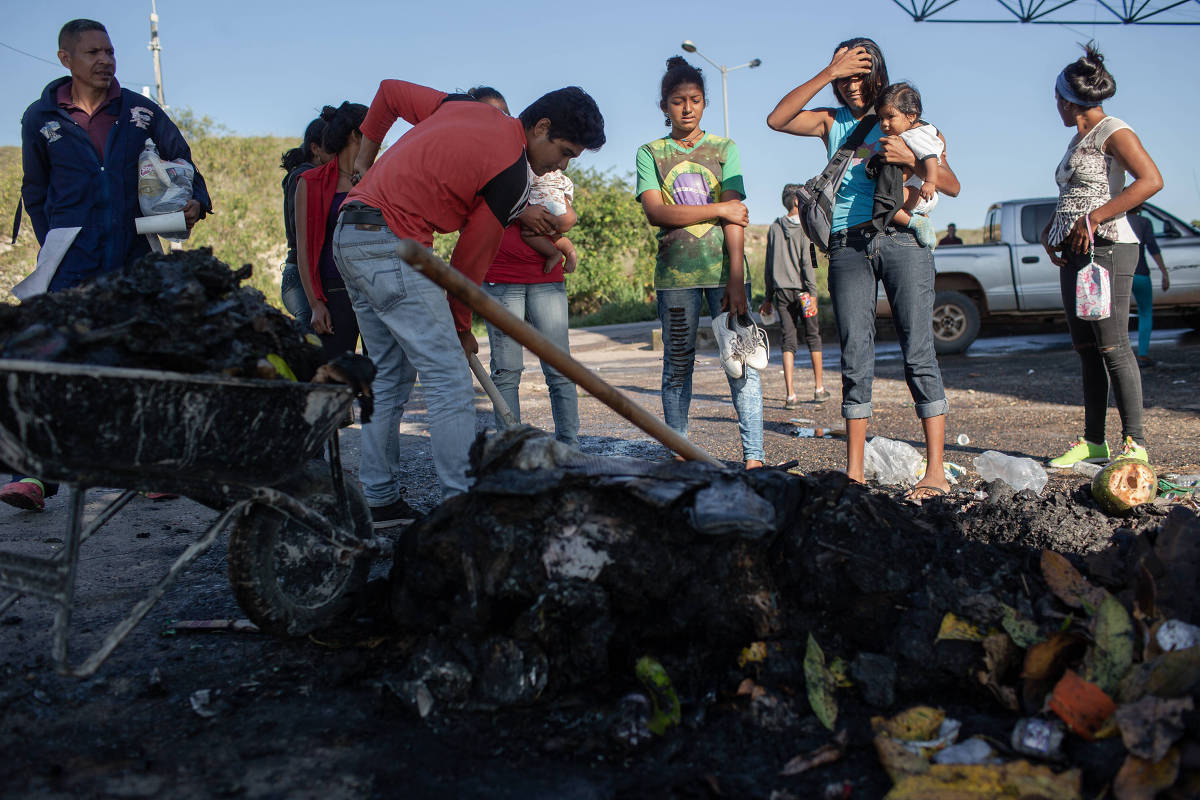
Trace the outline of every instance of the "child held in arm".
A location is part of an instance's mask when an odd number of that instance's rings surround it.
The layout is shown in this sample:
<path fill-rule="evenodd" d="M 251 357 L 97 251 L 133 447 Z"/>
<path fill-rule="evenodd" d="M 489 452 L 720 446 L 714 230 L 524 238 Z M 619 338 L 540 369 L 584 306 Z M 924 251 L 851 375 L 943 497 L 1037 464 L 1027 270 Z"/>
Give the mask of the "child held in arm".
<path fill-rule="evenodd" d="M 542 205 L 553 217 L 553 224 L 557 231 L 565 231 L 575 223 L 576 215 L 571 206 L 573 199 L 573 183 L 559 169 L 541 176 L 531 175 L 529 205 Z M 564 260 L 563 272 L 572 273 L 577 265 L 577 254 L 574 245 L 559 232 L 550 236 L 539 235 L 529 228 L 522 226 L 522 238 L 534 251 L 545 257 L 543 272 L 550 273 L 560 262 Z"/>
<path fill-rule="evenodd" d="M 886 87 L 875 104 L 882 134 L 886 136 L 898 135 L 915 155 L 917 165 L 911 170 L 905 168 L 903 176 L 903 205 L 893 214 L 894 225 L 911 228 L 921 244 L 931 249 L 936 245 L 936 236 L 929 215 L 936 205 L 938 198 L 936 187 L 944 144 L 936 128 L 921 119 L 922 105 L 919 93 L 907 83 L 897 83 Z"/>

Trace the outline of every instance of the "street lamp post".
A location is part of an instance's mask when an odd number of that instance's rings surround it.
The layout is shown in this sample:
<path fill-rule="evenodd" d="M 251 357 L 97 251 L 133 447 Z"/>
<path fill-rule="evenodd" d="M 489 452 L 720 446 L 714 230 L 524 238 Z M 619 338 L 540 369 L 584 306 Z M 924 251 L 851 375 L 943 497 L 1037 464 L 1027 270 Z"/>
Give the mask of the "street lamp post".
<path fill-rule="evenodd" d="M 756 58 L 746 63 L 732 67 L 727 67 L 716 62 L 704 55 L 691 40 L 684 40 L 681 45 L 683 50 L 690 53 L 695 53 L 720 70 L 722 81 L 722 92 L 724 123 L 724 137 L 729 138 L 728 98 L 727 91 L 727 72 L 746 67 L 755 68 L 761 65 L 761 60 Z"/>

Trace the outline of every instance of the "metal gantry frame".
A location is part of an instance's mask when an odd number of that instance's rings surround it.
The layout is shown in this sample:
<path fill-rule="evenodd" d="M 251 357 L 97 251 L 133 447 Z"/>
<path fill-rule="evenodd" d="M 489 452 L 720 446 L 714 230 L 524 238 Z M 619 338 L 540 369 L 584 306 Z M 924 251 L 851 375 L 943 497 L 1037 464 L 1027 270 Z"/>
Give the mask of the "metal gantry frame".
<path fill-rule="evenodd" d="M 1112 18 L 1084 20 L 1049 18 L 1053 13 L 1069 6 L 1079 7 L 1083 0 L 994 0 L 1011 16 L 997 19 L 945 18 L 936 16 L 961 0 L 892 0 L 916 22 L 996 24 L 1128 25 L 1191 26 L 1200 25 L 1200 20 L 1162 20 L 1159 15 L 1180 7 L 1195 4 L 1200 7 L 1200 0 L 1167 0 L 1156 3 L 1152 0 L 1095 0 L 1096 4 L 1112 15 Z"/>

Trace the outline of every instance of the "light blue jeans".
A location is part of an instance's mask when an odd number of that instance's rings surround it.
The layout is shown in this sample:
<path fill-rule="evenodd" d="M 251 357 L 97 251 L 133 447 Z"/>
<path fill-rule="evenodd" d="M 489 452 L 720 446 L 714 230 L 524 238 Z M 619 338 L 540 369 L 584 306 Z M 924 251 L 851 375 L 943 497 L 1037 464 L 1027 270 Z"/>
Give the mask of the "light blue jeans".
<path fill-rule="evenodd" d="M 1132 293 L 1137 306 L 1138 322 L 1138 340 L 1137 357 L 1148 357 L 1150 340 L 1153 327 L 1153 312 L 1152 308 L 1153 286 L 1150 275 L 1142 275 L 1134 273 L 1132 285 Z"/>
<path fill-rule="evenodd" d="M 687 435 L 695 356 L 695 346 L 701 306 L 706 302 L 710 316 L 721 314 L 721 301 L 725 291 L 724 287 L 667 289 L 657 291 L 658 315 L 661 323 L 664 353 L 661 396 L 666 424 L 682 435 Z M 744 460 L 764 460 L 762 393 L 758 370 L 747 368 L 741 379 L 727 378 L 737 416 Z M 746 296 L 750 298 L 750 285 L 746 284 Z"/>
<path fill-rule="evenodd" d="M 484 283 L 483 288 L 489 295 L 516 316 L 526 321 L 564 351 L 569 351 L 567 295 L 563 281 L 531 284 L 501 283 Z M 491 377 L 515 417 L 520 421 L 519 385 L 524 363 L 524 351 L 521 344 L 491 324 L 487 323 L 491 357 Z M 576 444 L 579 424 L 577 388 L 571 380 L 543 361 L 541 365 L 550 397 L 556 439 L 571 446 Z M 499 428 L 502 423 L 497 414 L 496 423 Z"/>
<path fill-rule="evenodd" d="M 474 390 L 471 377 L 443 290 L 399 258 L 396 252 L 397 238 L 386 226 L 367 231 L 339 222 L 334 234 L 334 257 L 359 320 L 360 332 L 378 372 L 373 385 L 375 412 L 370 423 L 363 425 L 359 477 L 370 506 L 384 506 L 398 499 L 402 472 L 398 427 L 415 381 L 419 373 L 426 403 L 434 466 L 445 498 L 468 490 L 468 452 L 475 436 Z"/>

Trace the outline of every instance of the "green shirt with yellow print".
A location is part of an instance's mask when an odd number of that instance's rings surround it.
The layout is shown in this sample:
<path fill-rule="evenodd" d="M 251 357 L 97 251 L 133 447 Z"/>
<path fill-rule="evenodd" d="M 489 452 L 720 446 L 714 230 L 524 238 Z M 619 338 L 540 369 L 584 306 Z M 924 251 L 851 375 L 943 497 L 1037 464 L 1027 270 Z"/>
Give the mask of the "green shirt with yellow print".
<path fill-rule="evenodd" d="M 745 193 L 738 149 L 733 140 L 705 133 L 692 149 L 686 149 L 667 136 L 639 147 L 636 158 L 637 176 L 635 196 L 639 197 L 646 191 L 660 191 L 664 204 L 701 205 L 717 203 L 724 191 L 736 191 L 744 199 Z M 660 228 L 657 234 L 659 245 L 656 259 L 655 289 L 723 287 L 728 281 L 730 261 L 724 246 L 724 235 L 719 219 L 715 218 L 681 228 Z"/>

